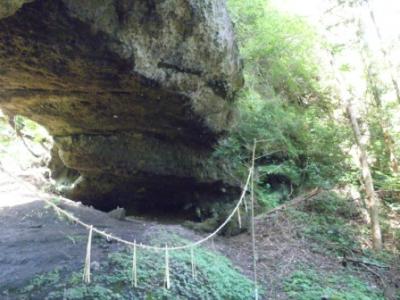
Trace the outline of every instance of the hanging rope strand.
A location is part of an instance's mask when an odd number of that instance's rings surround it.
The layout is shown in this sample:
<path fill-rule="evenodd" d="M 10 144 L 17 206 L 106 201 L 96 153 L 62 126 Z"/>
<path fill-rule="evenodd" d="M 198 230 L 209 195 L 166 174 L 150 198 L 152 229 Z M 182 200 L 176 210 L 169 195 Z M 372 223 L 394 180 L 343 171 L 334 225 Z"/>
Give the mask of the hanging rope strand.
<path fill-rule="evenodd" d="M 241 217 L 240 206 L 237 211 L 238 219 L 238 224 L 240 230 L 242 227 L 242 222 Z"/>
<path fill-rule="evenodd" d="M 245 212 L 248 213 L 248 207 L 246 199 L 246 195 L 243 199 L 243 203 L 245 208 Z"/>
<path fill-rule="evenodd" d="M 166 288 L 169 289 L 170 289 L 170 281 L 169 264 L 169 258 L 168 247 L 166 244 L 165 249 L 165 278 Z"/>
<path fill-rule="evenodd" d="M 134 241 L 133 251 L 132 262 L 132 287 L 133 285 L 136 289 L 137 287 L 137 256 L 136 241 Z"/>
<path fill-rule="evenodd" d="M 84 266 L 83 279 L 84 283 L 89 284 L 90 284 L 91 280 L 91 269 L 90 271 L 91 265 L 91 251 L 92 237 L 93 227 L 91 224 L 89 231 L 88 240 L 86 250 L 85 264 Z"/>
<path fill-rule="evenodd" d="M 195 271 L 195 267 L 194 252 L 194 247 L 192 247 L 191 249 L 190 247 L 191 257 L 191 263 L 192 277 L 194 281 L 196 277 Z"/>
<path fill-rule="evenodd" d="M 254 290 L 254 294 L 255 300 L 258 300 L 258 293 L 257 272 L 257 262 L 256 249 L 255 228 L 255 210 L 254 189 L 254 184 L 255 162 L 255 156 L 257 140 L 254 140 L 253 150 L 252 153 L 251 182 L 250 186 L 251 200 L 251 233 L 252 241 L 253 263 L 253 270 Z"/>

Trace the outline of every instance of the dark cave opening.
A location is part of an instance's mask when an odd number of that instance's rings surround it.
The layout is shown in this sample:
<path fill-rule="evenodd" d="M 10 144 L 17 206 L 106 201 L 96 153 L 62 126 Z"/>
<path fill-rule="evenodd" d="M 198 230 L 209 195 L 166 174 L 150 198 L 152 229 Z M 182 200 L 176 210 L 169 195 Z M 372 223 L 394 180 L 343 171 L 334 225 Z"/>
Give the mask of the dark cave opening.
<path fill-rule="evenodd" d="M 221 208 L 225 205 L 230 206 L 236 199 L 240 191 L 235 188 L 227 187 L 220 182 L 206 183 L 199 183 L 192 179 L 186 178 L 164 177 L 152 176 L 144 181 L 138 182 L 122 182 L 110 192 L 94 199 L 90 197 L 85 199 L 78 199 L 83 203 L 105 212 L 110 212 L 118 208 L 123 208 L 127 217 L 143 218 L 161 223 L 170 224 L 181 224 L 186 221 L 200 223 L 221 213 Z"/>

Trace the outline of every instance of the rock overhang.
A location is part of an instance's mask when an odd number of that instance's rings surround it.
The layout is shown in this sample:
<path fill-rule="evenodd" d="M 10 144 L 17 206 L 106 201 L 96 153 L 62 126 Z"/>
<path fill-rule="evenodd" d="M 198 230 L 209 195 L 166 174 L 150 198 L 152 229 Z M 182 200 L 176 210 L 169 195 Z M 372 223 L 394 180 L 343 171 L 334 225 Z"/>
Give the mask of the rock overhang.
<path fill-rule="evenodd" d="M 65 189 L 72 197 L 92 202 L 130 195 L 140 195 L 138 191 L 151 190 L 154 185 L 166 186 L 158 189 L 174 194 L 174 186 L 179 191 L 179 181 L 190 186 L 189 190 L 206 189 L 212 190 L 227 183 L 222 167 L 209 160 L 216 141 L 231 127 L 235 113 L 234 97 L 243 84 L 242 69 L 231 23 L 223 0 L 216 0 L 101 0 L 57 0 L 15 1 L 9 0 L 0 5 L 0 86 L 0 107 L 9 115 L 21 114 L 45 126 L 54 137 L 56 150 L 53 155 L 59 155 L 62 165 L 71 170 L 68 174 L 72 178 L 58 178 L 66 184 Z M 188 188 L 180 187 L 187 193 Z"/>

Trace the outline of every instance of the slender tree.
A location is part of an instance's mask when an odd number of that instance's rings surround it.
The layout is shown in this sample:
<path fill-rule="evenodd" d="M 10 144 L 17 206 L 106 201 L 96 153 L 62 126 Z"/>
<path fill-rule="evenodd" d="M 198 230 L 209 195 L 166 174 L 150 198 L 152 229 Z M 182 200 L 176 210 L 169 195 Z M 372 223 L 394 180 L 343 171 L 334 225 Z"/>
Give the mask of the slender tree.
<path fill-rule="evenodd" d="M 377 85 L 377 76 L 373 71 L 371 66 L 369 66 L 367 72 L 368 89 L 370 90 L 378 113 L 377 117 L 381 131 L 382 131 L 384 144 L 388 158 L 390 171 L 394 174 L 399 174 L 399 165 L 398 160 L 396 156 L 396 152 L 394 140 L 390 132 L 390 125 L 386 115 L 382 106 L 381 93 Z"/>
<path fill-rule="evenodd" d="M 362 117 L 358 117 L 354 107 L 354 101 L 362 96 L 355 93 L 355 85 L 361 82 L 352 82 L 351 77 L 346 78 L 337 63 L 337 56 L 332 51 L 331 60 L 331 65 L 337 86 L 340 102 L 345 111 L 353 133 L 355 145 L 357 148 L 358 157 L 360 165 L 361 180 L 365 190 L 364 202 L 368 212 L 371 229 L 371 237 L 373 248 L 377 251 L 382 250 L 382 236 L 379 218 L 379 210 L 381 201 L 375 191 L 374 183 L 371 171 L 369 155 L 367 150 L 368 148 L 367 141 L 360 128 L 368 128 Z M 359 9 L 363 0 L 341 0 L 335 2 L 342 11 L 344 18 L 332 28 L 328 26 L 326 31 L 343 28 L 345 25 L 347 30 L 354 30 L 356 36 L 357 34 L 357 17 L 360 13 Z M 354 55 L 354 48 L 358 43 L 358 37 L 349 35 L 350 41 L 341 41 L 340 49 L 344 50 L 348 50 Z M 359 106 L 367 101 L 358 101 Z M 334 40 L 338 37 L 337 33 L 333 35 Z"/>
<path fill-rule="evenodd" d="M 396 154 L 394 140 L 390 132 L 390 122 L 385 114 L 382 102 L 382 92 L 378 85 L 383 83 L 379 83 L 379 79 L 375 70 L 376 68 L 372 61 L 372 54 L 367 40 L 365 36 L 365 32 L 362 20 L 358 19 L 358 29 L 357 33 L 360 46 L 360 55 L 364 65 L 366 80 L 367 90 L 371 95 L 376 107 L 378 123 L 383 134 L 383 141 L 389 161 L 389 167 L 393 174 L 397 174 L 399 171 L 399 166 Z"/>
<path fill-rule="evenodd" d="M 374 249 L 378 251 L 382 249 L 382 238 L 381 229 L 379 221 L 379 214 L 380 200 L 375 192 L 374 187 L 373 179 L 371 174 L 367 150 L 366 151 L 366 146 L 363 142 L 363 137 L 360 129 L 360 125 L 353 108 L 352 101 L 348 100 L 346 104 L 346 108 L 347 112 L 349 118 L 356 143 L 358 148 L 362 180 L 365 188 L 365 200 L 368 212 L 370 217 L 371 227 L 372 240 Z"/>
<path fill-rule="evenodd" d="M 381 31 L 376 20 L 374 11 L 370 3 L 370 0 L 364 0 L 367 5 L 369 12 L 370 17 L 376 33 L 379 40 L 380 49 L 384 62 L 388 69 L 390 74 L 393 87 L 394 90 L 396 94 L 396 97 L 399 104 L 400 102 L 400 88 L 393 70 L 394 68 L 390 61 L 387 50 L 384 47 L 384 40 L 382 36 Z"/>
<path fill-rule="evenodd" d="M 340 100 L 346 111 L 354 135 L 354 139 L 358 150 L 358 157 L 360 164 L 361 177 L 365 190 L 365 204 L 367 208 L 370 220 L 371 228 L 371 235 L 373 247 L 376 251 L 380 251 L 382 248 L 382 238 L 381 229 L 379 221 L 379 214 L 380 200 L 375 192 L 373 179 L 371 173 L 368 154 L 367 150 L 367 146 L 364 141 L 363 135 L 360 129 L 360 121 L 357 116 L 353 107 L 353 100 L 355 97 L 350 88 L 344 83 L 346 82 L 338 71 L 335 61 L 334 55 L 332 55 L 332 66 L 338 86 Z"/>

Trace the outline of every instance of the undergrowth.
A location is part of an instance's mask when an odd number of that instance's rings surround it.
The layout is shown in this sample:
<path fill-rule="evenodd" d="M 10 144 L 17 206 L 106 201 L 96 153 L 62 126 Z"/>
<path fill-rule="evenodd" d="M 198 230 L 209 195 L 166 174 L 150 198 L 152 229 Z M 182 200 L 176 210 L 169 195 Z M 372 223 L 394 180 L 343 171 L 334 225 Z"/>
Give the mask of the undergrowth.
<path fill-rule="evenodd" d="M 354 276 L 346 274 L 321 274 L 312 269 L 309 269 L 304 271 L 295 271 L 285 282 L 285 291 L 289 297 L 289 299 L 300 300 L 319 300 L 323 299 L 338 300 L 385 300 L 380 290 L 367 284 Z"/>
<path fill-rule="evenodd" d="M 221 255 L 199 248 L 195 248 L 195 276 L 193 277 L 191 270 L 191 257 L 190 250 L 174 251 L 170 253 L 170 269 L 171 287 L 168 291 L 164 286 L 165 270 L 165 259 L 164 252 L 137 250 L 137 264 L 138 288 L 133 288 L 132 283 L 132 254 L 130 250 L 112 253 L 105 262 L 100 264 L 97 270 L 92 270 L 92 283 L 87 285 L 82 282 L 82 272 L 77 272 L 70 274 L 65 274 L 59 269 L 49 273 L 37 276 L 24 288 L 17 291 L 18 299 L 68 299 L 72 300 L 91 299 L 105 300 L 136 299 L 195 299 L 246 300 L 252 298 L 253 288 L 252 282 L 237 271 L 229 260 Z M 162 237 L 158 242 L 163 241 Z"/>
<path fill-rule="evenodd" d="M 364 247 L 369 235 L 369 226 L 362 217 L 360 209 L 355 204 L 353 200 L 342 197 L 334 192 L 322 192 L 313 199 L 298 209 L 288 209 L 289 216 L 297 225 L 297 234 L 301 237 L 305 237 L 310 243 L 311 249 L 324 255 L 330 254 L 339 257 L 357 256 L 364 261 L 368 261 L 378 265 L 383 264 L 389 265 L 396 260 L 396 249 L 388 249 L 378 252 L 371 251 L 369 247 Z M 397 233 L 383 227 L 383 232 Z"/>
<path fill-rule="evenodd" d="M 360 234 L 359 228 L 351 221 L 359 217 L 359 212 L 352 201 L 341 197 L 333 192 L 323 192 L 302 207 L 302 209 L 294 210 L 296 209 L 289 210 L 289 213 L 292 218 L 299 226 L 299 234 L 304 236 L 314 243 L 312 245 L 315 250 L 323 252 L 327 250 L 340 255 L 345 255 L 353 250 L 360 247 L 358 238 Z"/>

